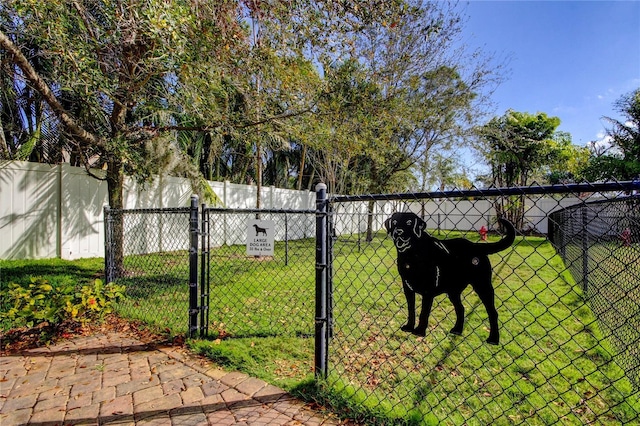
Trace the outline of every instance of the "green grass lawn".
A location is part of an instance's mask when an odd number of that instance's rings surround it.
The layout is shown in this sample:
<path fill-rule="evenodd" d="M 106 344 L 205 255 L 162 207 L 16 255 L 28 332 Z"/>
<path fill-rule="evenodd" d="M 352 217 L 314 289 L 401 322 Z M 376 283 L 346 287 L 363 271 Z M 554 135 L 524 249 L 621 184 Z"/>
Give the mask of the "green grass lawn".
<path fill-rule="evenodd" d="M 393 261 L 391 242 L 381 234 L 371 244 L 371 250 L 353 253 L 348 243 L 336 246 L 334 287 L 335 331 L 331 346 L 331 366 L 326 385 L 335 398 L 358 400 L 350 409 L 365 411 L 367 406 L 374 413 L 392 418 L 420 418 L 426 423 L 471 424 L 546 424 L 558 422 L 579 425 L 594 422 L 613 424 L 640 422 L 638 399 L 622 369 L 617 364 L 609 342 L 603 339 L 598 323 L 552 247 L 545 239 L 532 237 L 516 240 L 515 249 L 491 256 L 494 267 L 494 283 L 501 327 L 501 344 L 496 347 L 486 344 L 488 322 L 482 304 L 469 288 L 465 294 L 466 322 L 463 337 L 448 334 L 455 318 L 452 306 L 444 295 L 436 299 L 430 320 L 430 328 L 425 338 L 418 338 L 399 331 L 406 318 L 404 299 Z"/>
<path fill-rule="evenodd" d="M 124 260 L 125 275 L 115 281 L 119 284 L 126 285 L 126 298 L 118 303 L 118 313 L 125 318 L 142 321 L 153 328 L 158 329 L 174 334 L 187 334 L 188 328 L 189 288 L 189 272 L 188 253 L 183 251 L 157 253 L 146 255 L 134 255 L 126 256 Z"/>
<path fill-rule="evenodd" d="M 344 238 L 335 241 L 333 272 L 334 328 L 330 345 L 329 374 L 317 387 L 310 385 L 313 378 L 314 338 L 315 247 L 313 239 L 289 242 L 287 265 L 283 243 L 277 243 L 274 258 L 246 257 L 243 246 L 226 246 L 211 250 L 210 281 L 210 340 L 190 340 L 190 347 L 230 369 L 240 370 L 286 389 L 320 400 L 345 413 L 375 424 L 403 423 L 490 424 L 640 424 L 640 396 L 617 363 L 616 352 L 588 303 L 548 241 L 537 237 L 517 238 L 515 248 L 491 256 L 494 267 L 494 283 L 501 328 L 501 345 L 486 345 L 488 323 L 484 308 L 470 288 L 465 293 L 466 322 L 462 337 L 448 334 L 455 317 L 450 303 L 444 295 L 435 300 L 427 336 L 420 338 L 398 331 L 406 318 L 405 303 L 395 265 L 395 251 L 390 240 L 380 232 L 369 245 Z M 155 255 L 126 257 L 127 275 L 119 281 L 127 286 L 127 300 L 118 306 L 120 314 L 180 333 L 187 331 L 187 253 L 164 253 Z M 27 275 L 49 275 L 52 279 L 92 280 L 102 269 L 102 259 L 73 262 L 58 261 L 0 262 L 0 283 L 22 280 Z M 599 259 L 599 268 L 607 267 L 609 259 Z M 637 286 L 624 291 L 636 295 Z"/>

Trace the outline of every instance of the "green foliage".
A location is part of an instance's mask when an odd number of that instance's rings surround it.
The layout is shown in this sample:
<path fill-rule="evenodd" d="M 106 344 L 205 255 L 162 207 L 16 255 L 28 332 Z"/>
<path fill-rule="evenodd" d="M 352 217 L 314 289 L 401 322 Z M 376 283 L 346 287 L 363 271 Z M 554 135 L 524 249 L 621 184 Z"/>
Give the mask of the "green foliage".
<path fill-rule="evenodd" d="M 590 181 L 596 181 L 613 179 L 622 180 L 632 180 L 640 177 L 640 88 L 622 96 L 614 105 L 619 113 L 625 118 L 621 121 L 608 117 L 604 117 L 612 126 L 607 132 L 607 139 L 610 145 L 602 151 L 594 141 L 591 145 L 592 150 L 588 165 L 583 172 L 585 178 Z"/>
<path fill-rule="evenodd" d="M 0 317 L 4 320 L 11 320 L 15 326 L 23 326 L 32 327 L 43 322 L 48 322 L 53 324 L 57 324 L 61 322 L 68 316 L 67 307 L 73 298 L 73 288 L 68 286 L 55 289 L 48 281 L 40 278 L 32 278 L 30 284 L 26 287 L 13 283 L 8 284 L 8 290 L 4 296 L 6 302 L 10 307 L 8 311 L 0 313 Z"/>
<path fill-rule="evenodd" d="M 510 110 L 500 117 L 495 117 L 477 130 L 480 142 L 480 150 L 490 165 L 492 174 L 490 183 L 499 187 L 526 186 L 533 175 L 539 170 L 556 162 L 561 153 L 560 144 L 554 140 L 554 134 L 561 121 L 558 117 L 550 117 L 543 113 L 532 114 Z"/>
<path fill-rule="evenodd" d="M 506 187 L 527 186 L 535 182 L 540 183 L 552 180 L 559 182 L 573 179 L 575 174 L 586 161 L 586 150 L 573 146 L 570 135 L 565 132 L 555 132 L 560 123 L 559 117 L 551 117 L 544 113 L 533 114 L 509 110 L 502 116 L 493 118 L 486 124 L 476 129 L 479 143 L 477 147 L 491 167 L 491 175 L 484 178 L 486 186 Z M 522 196 L 502 197 L 496 203 L 496 214 L 507 218 L 519 229 L 523 229 L 525 204 Z"/>
<path fill-rule="evenodd" d="M 114 283 L 103 284 L 102 280 L 96 279 L 92 285 L 83 285 L 79 292 L 75 293 L 74 303 L 68 303 L 67 308 L 71 307 L 71 315 L 73 320 L 78 319 L 81 321 L 85 321 L 98 319 L 99 320 L 103 318 L 105 314 L 114 312 L 114 303 L 124 297 L 125 287 Z"/>
<path fill-rule="evenodd" d="M 8 289 L 3 295 L 3 302 L 4 308 L 0 314 L 0 320 L 10 323 L 12 327 L 34 327 L 45 322 L 51 325 L 58 325 L 67 320 L 82 322 L 101 320 L 105 314 L 113 312 L 113 303 L 124 296 L 124 286 L 111 283 L 104 285 L 101 279 L 94 280 L 92 284 L 88 284 L 79 288 L 72 284 L 54 286 L 47 280 L 41 277 L 33 277 L 28 285 L 12 283 L 8 283 Z"/>
<path fill-rule="evenodd" d="M 32 155 L 40 161 L 61 161 L 63 152 L 69 154 L 71 164 L 106 167 L 110 205 L 119 209 L 123 172 L 146 182 L 162 173 L 190 177 L 194 190 L 212 202 L 216 201 L 202 178 L 275 185 L 307 187 L 321 179 L 342 193 L 399 191 L 416 186 L 412 168 L 418 161 L 424 175 L 430 168 L 421 160 L 460 139 L 480 113 L 479 104 L 500 79 L 500 68 L 481 52 L 467 52 L 457 40 L 461 34 L 463 9 L 445 2 L 384 1 L 375 7 L 365 0 L 338 2 L 332 0 L 281 2 L 159 0 L 114 2 L 102 0 L 88 2 L 7 0 L 0 11 L 0 49 L 12 52 L 2 64 L 0 86 L 7 97 L 0 107 L 6 134 L 11 136 L 0 154 L 10 158 L 51 147 L 52 155 Z M 54 90 L 47 96 L 37 76 Z M 42 125 L 42 135 L 32 131 Z"/>

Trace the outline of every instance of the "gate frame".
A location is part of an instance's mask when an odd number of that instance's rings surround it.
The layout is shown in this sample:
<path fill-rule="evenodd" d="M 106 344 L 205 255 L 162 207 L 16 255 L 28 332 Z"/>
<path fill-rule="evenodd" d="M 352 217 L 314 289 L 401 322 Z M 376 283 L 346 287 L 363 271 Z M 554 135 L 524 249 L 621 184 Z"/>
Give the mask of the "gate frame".
<path fill-rule="evenodd" d="M 315 319 L 315 343 L 314 370 L 316 378 L 326 378 L 328 371 L 329 325 L 329 305 L 328 300 L 331 296 L 330 288 L 329 259 L 329 255 L 330 251 L 328 245 L 329 240 L 328 225 L 329 220 L 328 210 L 327 187 L 323 182 L 316 185 L 316 276 Z"/>
<path fill-rule="evenodd" d="M 257 216 L 261 214 L 280 214 L 284 215 L 285 225 L 285 235 L 288 235 L 288 214 L 314 214 L 318 217 L 318 210 L 304 209 L 272 209 L 242 208 L 209 207 L 202 203 L 200 214 L 200 218 L 201 224 L 198 233 L 201 237 L 200 247 L 196 246 L 197 250 L 196 253 L 200 253 L 200 262 L 198 274 L 200 281 L 200 306 L 196 297 L 192 308 L 195 315 L 200 314 L 200 321 L 199 334 L 200 338 L 206 338 L 208 335 L 211 287 L 210 286 L 210 265 L 211 259 L 209 247 L 210 247 L 210 229 L 211 213 L 237 214 L 254 214 Z M 288 265 L 288 239 L 285 239 L 285 265 Z M 198 328 L 196 325 L 189 337 L 195 337 Z M 195 257 L 190 257 L 190 261 L 198 264 L 197 254 Z M 328 358 L 328 354 L 325 355 L 325 366 Z M 318 296 L 316 293 L 316 307 L 318 304 Z M 326 223 L 326 214 L 323 214 L 324 220 Z M 198 212 L 197 203 L 194 211 Z M 324 347 L 328 347 L 328 343 L 324 343 Z M 316 236 L 316 248 L 318 240 Z M 316 338 L 316 342 L 320 341 Z"/>

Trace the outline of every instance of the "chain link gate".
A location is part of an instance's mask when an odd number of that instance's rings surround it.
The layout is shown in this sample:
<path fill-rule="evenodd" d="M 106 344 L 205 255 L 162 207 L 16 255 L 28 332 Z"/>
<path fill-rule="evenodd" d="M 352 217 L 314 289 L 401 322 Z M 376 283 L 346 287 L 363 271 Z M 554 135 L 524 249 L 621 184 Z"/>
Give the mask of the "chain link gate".
<path fill-rule="evenodd" d="M 190 207 L 149 209 L 118 209 L 104 208 L 105 240 L 105 282 L 116 282 L 125 286 L 125 298 L 117 304 L 118 313 L 125 317 L 142 321 L 156 328 L 175 334 L 182 334 L 191 337 L 207 337 L 208 297 L 206 278 L 198 264 L 204 264 L 204 254 L 199 248 L 204 245 L 205 234 L 201 231 L 198 202 L 198 197 L 193 195 L 190 202 Z"/>
<path fill-rule="evenodd" d="M 203 229 L 201 282 L 203 287 L 202 294 L 208 294 L 208 319 L 205 326 L 212 338 L 237 338 L 279 336 L 313 337 L 313 307 L 315 302 L 314 259 L 314 228 L 315 210 L 224 209 L 203 207 L 202 214 Z M 268 234 L 273 243 L 272 252 L 266 255 L 247 253 L 247 240 L 257 236 L 259 241 Z M 251 224 L 257 221 L 266 225 L 256 228 Z"/>
<path fill-rule="evenodd" d="M 124 317 L 141 320 L 153 326 L 191 337 L 210 337 L 214 338 L 287 335 L 313 337 L 313 307 L 315 303 L 314 259 L 315 241 L 314 227 L 315 210 L 221 209 L 198 205 L 198 198 L 193 196 L 189 208 L 137 209 L 111 209 L 105 206 L 105 277 L 107 282 L 117 282 L 126 286 L 126 297 L 117 308 Z M 273 223 L 273 253 L 267 256 L 248 255 L 245 251 L 251 220 L 258 218 Z"/>
<path fill-rule="evenodd" d="M 631 204 L 608 219 L 600 206 L 639 189 L 639 183 L 624 183 L 575 185 L 408 194 L 331 197 L 326 203 L 326 245 L 321 230 L 317 237 L 328 251 L 318 255 L 317 269 L 320 295 L 326 309 L 317 307 L 316 323 L 327 346 L 316 348 L 316 376 L 331 401 L 348 406 L 351 414 L 372 424 L 586 424 L 640 424 L 638 348 L 640 344 L 640 248 L 638 244 L 639 204 Z M 486 312 L 476 294 L 469 289 L 463 293 L 466 323 L 461 337 L 449 333 L 455 318 L 452 305 L 443 294 L 435 299 L 426 336 L 421 338 L 399 330 L 406 319 L 406 306 L 396 266 L 396 249 L 382 226 L 393 211 L 412 211 L 425 220 L 429 233 L 439 239 L 462 237 L 475 241 L 483 239 L 478 230 L 488 229 L 488 241 L 500 239 L 496 210 L 517 224 L 517 239 L 511 248 L 490 256 L 502 339 L 498 346 L 487 344 L 488 324 Z M 586 250 L 590 293 L 582 288 L 583 277 L 571 267 L 576 262 L 565 255 L 575 245 Z M 557 245 L 558 227 L 583 227 L 587 225 L 589 237 L 588 247 L 573 234 L 564 234 L 572 244 Z M 579 206 L 590 213 L 586 222 L 565 223 L 549 212 L 575 208 Z M 626 326 L 623 341 L 610 325 Z M 624 235 L 630 223 L 632 236 L 627 244 Z M 609 325 L 605 316 L 617 316 Z M 604 294 L 602 288 L 618 289 Z"/>

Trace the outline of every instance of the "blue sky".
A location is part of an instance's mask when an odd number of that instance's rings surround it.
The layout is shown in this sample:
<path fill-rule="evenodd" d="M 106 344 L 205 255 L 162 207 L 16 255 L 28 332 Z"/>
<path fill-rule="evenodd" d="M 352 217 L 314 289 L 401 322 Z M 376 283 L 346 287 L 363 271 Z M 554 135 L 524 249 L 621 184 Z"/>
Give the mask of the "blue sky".
<path fill-rule="evenodd" d="M 583 146 L 591 141 L 600 140 L 607 125 L 602 116 L 621 118 L 612 105 L 620 96 L 640 87 L 640 1 L 495 1 L 471 0 L 465 9 L 469 20 L 464 27 L 463 37 L 469 46 L 479 47 L 500 57 L 510 57 L 508 79 L 497 89 L 492 98 L 496 105 L 495 115 L 501 115 L 508 109 L 532 113 L 543 112 L 561 119 L 559 130 L 570 132 L 574 144 Z"/>

